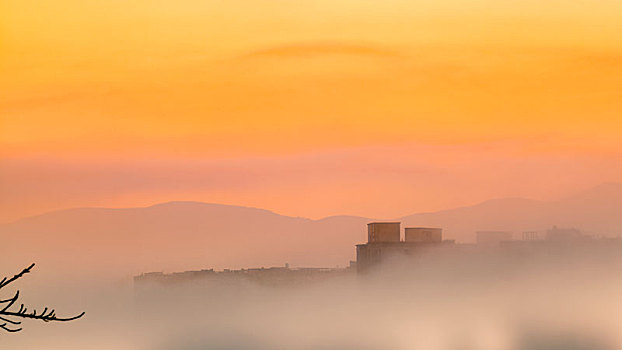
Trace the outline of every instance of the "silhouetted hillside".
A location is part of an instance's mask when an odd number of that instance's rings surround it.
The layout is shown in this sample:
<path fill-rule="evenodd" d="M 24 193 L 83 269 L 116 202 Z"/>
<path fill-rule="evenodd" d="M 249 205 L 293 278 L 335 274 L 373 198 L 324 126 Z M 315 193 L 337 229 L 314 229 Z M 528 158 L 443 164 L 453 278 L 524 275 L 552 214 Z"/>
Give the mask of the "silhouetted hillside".
<path fill-rule="evenodd" d="M 9 241 L 0 247 L 0 256 L 51 264 L 74 265 L 81 267 L 134 273 L 157 270 L 176 270 L 206 268 L 238 268 L 282 265 L 288 263 L 294 266 L 327 266 L 344 265 L 354 257 L 354 245 L 366 240 L 366 223 L 373 219 L 349 216 L 337 216 L 316 220 L 284 216 L 260 209 L 195 202 L 171 202 L 144 208 L 109 209 L 103 208 L 83 208 L 58 211 L 24 219 L 0 226 L 0 234 Z M 508 230 L 517 233 L 528 230 L 542 233 L 552 225 L 577 227 L 591 234 L 622 235 L 622 184 L 606 184 L 563 200 L 548 202 L 514 198 L 491 200 L 472 206 L 430 213 L 415 214 L 398 219 L 406 226 L 443 226 L 445 238 L 466 242 L 472 241 L 476 230 Z"/>
<path fill-rule="evenodd" d="M 23 219 L 13 223 L 0 226 L 0 231 L 11 243 L 0 248 L 0 254 L 15 255 L 27 261 L 43 259 L 56 262 L 70 263 L 76 261 L 83 265 L 120 269 L 134 273 L 144 271 L 219 267 L 279 266 L 288 263 L 295 265 L 316 265 L 329 266 L 347 263 L 352 254 L 353 244 L 365 239 L 365 224 L 369 219 L 352 217 L 334 217 L 316 221 L 308 219 L 283 216 L 266 210 L 251 208 L 194 202 L 171 202 L 144 208 L 111 209 L 107 208 L 83 208 L 58 211 Z"/>
<path fill-rule="evenodd" d="M 516 198 L 490 200 L 473 206 L 431 213 L 424 213 L 407 216 L 400 219 L 407 225 L 436 226 L 443 227 L 446 233 L 446 237 L 457 239 L 461 241 L 472 241 L 474 237 L 473 232 L 480 230 L 502 230 L 513 231 L 516 238 L 520 238 L 520 234 L 524 231 L 536 231 L 543 235 L 548 227 L 555 225 L 562 227 L 577 227 L 590 234 L 613 236 L 622 235 L 622 184 L 613 184 L 604 184 L 566 199 L 555 201 L 539 201 Z"/>

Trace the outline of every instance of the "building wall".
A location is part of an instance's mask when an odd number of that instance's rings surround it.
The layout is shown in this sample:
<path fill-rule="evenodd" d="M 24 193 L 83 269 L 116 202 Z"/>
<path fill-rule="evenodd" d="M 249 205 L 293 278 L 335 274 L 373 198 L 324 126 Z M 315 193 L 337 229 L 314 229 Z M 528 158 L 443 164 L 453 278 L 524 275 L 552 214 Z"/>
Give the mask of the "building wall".
<path fill-rule="evenodd" d="M 400 242 L 400 222 L 378 222 L 374 223 L 368 223 L 368 243 L 383 242 Z"/>
<path fill-rule="evenodd" d="M 357 245 L 357 262 L 356 264 L 358 272 L 364 272 L 375 266 L 379 265 L 386 260 L 399 255 L 408 255 L 412 247 L 405 246 L 404 242 L 370 242 L 372 243 L 361 244 Z"/>
<path fill-rule="evenodd" d="M 418 227 L 416 228 L 405 228 L 405 242 L 422 243 L 442 243 L 442 228 L 426 228 Z"/>

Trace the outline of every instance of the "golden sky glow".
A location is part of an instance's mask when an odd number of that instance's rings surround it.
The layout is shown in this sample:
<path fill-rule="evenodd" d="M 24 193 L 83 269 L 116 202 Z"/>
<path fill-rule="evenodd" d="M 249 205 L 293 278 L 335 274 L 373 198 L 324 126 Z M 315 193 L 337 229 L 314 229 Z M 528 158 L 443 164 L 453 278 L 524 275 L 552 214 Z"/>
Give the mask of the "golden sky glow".
<path fill-rule="evenodd" d="M 343 213 L 388 216 L 461 204 L 491 196 L 540 194 L 545 187 L 551 195 L 603 181 L 620 181 L 622 113 L 622 3 L 616 0 L 578 1 L 404 1 L 241 1 L 160 1 L 8 0 L 0 5 L 0 156 L 3 161 L 2 185 L 7 196 L 1 203 L 4 219 L 75 205 L 134 205 L 163 200 L 190 199 L 258 206 L 298 215 L 318 216 Z M 282 171 L 274 176 L 284 180 L 292 169 L 321 169 L 312 176 L 293 176 L 295 189 L 280 181 L 247 180 L 212 188 L 197 180 L 194 187 L 182 188 L 170 184 L 189 180 L 171 170 L 192 162 L 237 162 L 243 162 L 245 174 L 262 173 L 267 164 Z M 549 174 L 520 185 L 508 175 L 494 187 L 486 187 L 478 176 L 466 177 L 479 194 L 459 190 L 457 183 L 464 175 L 457 160 L 472 157 L 483 149 L 489 152 L 475 163 L 487 169 L 497 162 L 514 164 L 515 168 Z M 145 190 L 120 184 L 127 162 L 141 164 L 157 160 L 168 165 L 152 170 L 169 181 Z M 379 153 L 369 158 L 348 157 L 343 166 L 356 168 L 357 162 L 376 162 L 362 175 L 346 176 L 342 169 L 311 162 L 295 166 L 297 157 L 316 157 L 353 152 L 364 154 L 371 148 Z M 412 169 L 447 169 L 447 179 L 387 175 L 386 168 L 402 166 Z M 86 187 L 61 186 L 60 172 L 45 173 L 50 161 L 62 169 L 76 169 Z M 390 199 L 394 204 L 378 204 L 381 192 L 352 199 L 352 195 L 373 187 L 403 193 Z M 39 189 L 43 195 L 27 194 L 35 174 L 46 174 L 57 183 Z M 213 183 L 244 174 L 207 167 L 201 173 Z M 119 176 L 107 182 L 94 179 L 94 163 Z M 319 190 L 325 194 L 293 206 L 292 198 Z M 432 202 L 413 199 L 418 193 L 440 198 Z M 90 191 L 104 186 L 106 195 L 90 196 Z M 438 192 L 450 187 L 453 194 Z M 155 173 L 141 173 L 151 180 Z"/>

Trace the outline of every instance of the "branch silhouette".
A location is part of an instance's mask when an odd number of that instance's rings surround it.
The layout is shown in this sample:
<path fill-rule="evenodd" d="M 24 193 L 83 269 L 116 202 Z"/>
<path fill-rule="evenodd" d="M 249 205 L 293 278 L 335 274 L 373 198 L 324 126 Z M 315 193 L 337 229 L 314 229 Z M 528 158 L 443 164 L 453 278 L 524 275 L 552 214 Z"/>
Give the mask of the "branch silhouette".
<path fill-rule="evenodd" d="M 20 293 L 18 289 L 13 297 L 5 300 L 0 300 L 0 328 L 8 332 L 18 332 L 22 330 L 21 326 L 21 321 L 17 321 L 14 319 L 30 319 L 41 320 L 45 322 L 55 321 L 62 322 L 70 321 L 78 319 L 85 315 L 85 311 L 78 315 L 64 318 L 56 316 L 56 310 L 45 307 L 41 312 L 37 312 L 35 308 L 30 313 L 25 305 L 21 303 L 19 309 L 11 309 L 16 302 L 18 301 Z M 35 264 L 34 263 L 22 270 L 22 271 L 10 278 L 5 277 L 0 282 L 0 290 L 10 284 L 23 277 L 25 274 L 30 273 Z"/>

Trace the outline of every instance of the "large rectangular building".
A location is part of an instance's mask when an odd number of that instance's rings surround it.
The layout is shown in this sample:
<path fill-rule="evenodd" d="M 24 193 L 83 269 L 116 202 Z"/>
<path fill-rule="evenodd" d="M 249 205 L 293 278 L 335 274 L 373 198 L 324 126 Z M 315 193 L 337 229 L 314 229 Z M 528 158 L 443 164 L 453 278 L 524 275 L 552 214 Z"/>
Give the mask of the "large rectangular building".
<path fill-rule="evenodd" d="M 443 229 L 439 228 L 412 227 L 414 228 L 405 228 L 405 242 L 420 243 L 442 243 L 442 230 Z"/>
<path fill-rule="evenodd" d="M 368 242 L 380 243 L 381 242 L 400 242 L 400 222 L 376 222 L 368 224 Z"/>
<path fill-rule="evenodd" d="M 357 260 L 356 264 L 358 272 L 363 272 L 381 263 L 397 256 L 411 256 L 424 249 L 437 246 L 443 244 L 452 244 L 454 241 L 442 241 L 442 229 L 438 228 L 428 228 L 418 227 L 405 229 L 405 239 L 401 241 L 401 231 L 399 222 L 375 222 L 368 224 L 368 242 L 364 244 L 360 244 L 356 245 L 356 250 Z"/>

